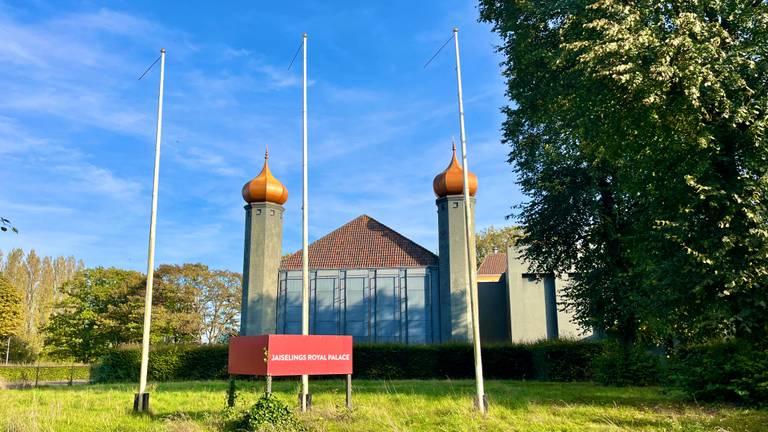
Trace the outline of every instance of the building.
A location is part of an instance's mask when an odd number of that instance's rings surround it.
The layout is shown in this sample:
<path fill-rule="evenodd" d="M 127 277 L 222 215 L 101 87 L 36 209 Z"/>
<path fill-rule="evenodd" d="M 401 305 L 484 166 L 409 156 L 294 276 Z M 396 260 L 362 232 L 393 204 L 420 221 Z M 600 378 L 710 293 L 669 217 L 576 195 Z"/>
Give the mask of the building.
<path fill-rule="evenodd" d="M 367 215 L 362 215 L 312 243 L 309 247 L 310 291 L 310 332 L 318 334 L 347 334 L 360 341 L 430 343 L 439 339 L 438 317 L 439 295 L 438 275 L 439 261 L 436 255 Z M 283 258 L 280 266 L 277 305 L 277 333 L 301 333 L 301 293 L 302 287 L 301 250 Z"/>
<path fill-rule="evenodd" d="M 472 255 L 467 257 L 462 168 L 458 162 L 454 145 L 452 158 L 447 168 L 435 177 L 433 187 L 436 198 L 439 250 L 438 256 L 369 216 L 362 215 L 309 244 L 310 296 L 310 334 L 351 334 L 359 342 L 435 343 L 453 341 L 471 341 L 471 299 L 467 289 L 469 270 L 476 267 L 474 237 L 470 238 Z M 262 171 L 242 188 L 246 211 L 241 335 L 301 332 L 301 297 L 302 289 L 301 250 L 281 257 L 283 212 L 289 191 L 270 172 L 267 153 Z M 515 249 L 487 257 L 478 270 L 479 308 L 482 341 L 528 341 L 566 336 L 579 337 L 581 332 L 557 306 L 558 291 L 564 282 L 545 275 L 528 274 Z M 478 184 L 475 174 L 468 173 L 470 204 L 473 208 Z M 474 233 L 474 220 L 470 220 L 470 232 Z"/>
<path fill-rule="evenodd" d="M 552 275 L 532 273 L 528 271 L 528 265 L 520 258 L 521 250 L 512 245 L 506 252 L 493 254 L 486 257 L 478 270 L 478 290 L 481 319 L 481 341 L 496 342 L 505 341 L 528 342 L 546 339 L 568 338 L 575 339 L 591 336 L 591 331 L 586 331 L 573 323 L 573 315 L 562 310 L 562 291 L 568 282 L 567 277 L 556 278 Z"/>

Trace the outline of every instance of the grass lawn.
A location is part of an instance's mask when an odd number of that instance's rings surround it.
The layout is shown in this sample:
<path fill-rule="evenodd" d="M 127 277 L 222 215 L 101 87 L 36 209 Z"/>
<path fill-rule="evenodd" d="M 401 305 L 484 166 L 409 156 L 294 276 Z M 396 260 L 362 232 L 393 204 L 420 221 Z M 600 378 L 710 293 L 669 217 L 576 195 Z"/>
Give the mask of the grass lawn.
<path fill-rule="evenodd" d="M 685 402 L 657 388 L 614 388 L 585 383 L 555 383 L 508 381 L 487 381 L 486 386 L 491 411 L 485 419 L 474 412 L 471 400 L 474 389 L 474 381 L 355 381 L 353 394 L 354 410 L 350 413 L 344 406 L 344 387 L 341 381 L 312 381 L 313 411 L 300 417 L 310 430 L 347 431 L 700 431 L 768 431 L 768 411 L 725 406 L 699 405 Z M 27 389 L 0 390 L 0 428 L 5 431 L 186 431 L 221 430 L 223 425 L 227 383 L 222 381 L 161 383 L 151 388 L 152 415 L 143 416 L 131 414 L 135 385 L 89 385 Z M 275 381 L 274 392 L 292 407 L 297 403 L 298 381 Z M 261 383 L 239 383 L 239 405 L 244 406 L 256 401 Z"/>

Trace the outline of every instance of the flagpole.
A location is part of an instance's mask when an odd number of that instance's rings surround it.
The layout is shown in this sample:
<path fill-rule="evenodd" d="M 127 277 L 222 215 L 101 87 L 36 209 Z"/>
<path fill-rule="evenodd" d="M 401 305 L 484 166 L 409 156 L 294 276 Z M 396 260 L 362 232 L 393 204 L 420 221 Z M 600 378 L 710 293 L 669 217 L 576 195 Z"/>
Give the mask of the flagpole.
<path fill-rule="evenodd" d="M 473 341 L 477 397 L 475 403 L 481 413 L 486 414 L 486 406 L 482 365 L 478 304 L 478 297 L 476 279 L 476 255 L 472 253 L 474 233 L 474 226 L 472 226 L 471 205 L 468 186 L 468 170 L 464 116 L 461 70 L 458 35 L 458 27 L 453 29 L 454 35 L 458 92 L 458 99 L 463 178 L 463 189 L 465 213 L 465 228 L 468 269 L 468 287 L 470 294 L 470 302 L 472 318 L 472 337 Z"/>
<path fill-rule="evenodd" d="M 160 152 L 161 140 L 164 79 L 165 49 L 161 49 L 160 76 L 157 118 L 154 169 L 150 227 L 148 253 L 147 276 L 142 345 L 142 351 L 139 390 L 134 402 L 134 411 L 143 412 L 149 410 L 149 393 L 146 392 L 150 335 L 153 279 L 157 206 L 158 196 L 158 187 Z"/>
<path fill-rule="evenodd" d="M 308 257 L 308 172 L 307 164 L 308 150 L 307 109 L 307 33 L 303 33 L 303 106 L 302 111 L 303 133 L 303 191 L 302 214 L 302 335 L 309 335 L 309 280 Z M 308 398 L 309 390 L 308 375 L 301 375 L 302 386 L 301 393 L 301 412 L 307 411 L 309 407 Z"/>

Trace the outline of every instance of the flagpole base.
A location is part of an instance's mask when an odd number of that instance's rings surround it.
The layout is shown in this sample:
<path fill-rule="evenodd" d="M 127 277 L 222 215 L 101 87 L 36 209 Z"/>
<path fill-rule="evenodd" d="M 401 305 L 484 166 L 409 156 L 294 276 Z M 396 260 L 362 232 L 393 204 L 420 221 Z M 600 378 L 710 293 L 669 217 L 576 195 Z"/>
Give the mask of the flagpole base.
<path fill-rule="evenodd" d="M 488 413 L 488 402 L 487 395 L 483 394 L 481 400 L 483 401 L 481 402 L 476 396 L 474 401 L 475 403 L 475 407 L 479 410 L 480 410 L 484 413 Z M 481 407 L 480 403 L 482 403 L 482 407 Z"/>
<path fill-rule="evenodd" d="M 137 413 L 148 412 L 149 408 L 150 394 L 148 393 L 136 393 L 134 398 L 134 402 L 133 411 Z"/>
<path fill-rule="evenodd" d="M 312 402 L 312 394 L 307 392 L 306 397 L 305 403 L 302 403 L 302 396 L 303 396 L 300 392 L 298 395 L 299 407 L 301 411 L 309 411 L 311 410 Z"/>

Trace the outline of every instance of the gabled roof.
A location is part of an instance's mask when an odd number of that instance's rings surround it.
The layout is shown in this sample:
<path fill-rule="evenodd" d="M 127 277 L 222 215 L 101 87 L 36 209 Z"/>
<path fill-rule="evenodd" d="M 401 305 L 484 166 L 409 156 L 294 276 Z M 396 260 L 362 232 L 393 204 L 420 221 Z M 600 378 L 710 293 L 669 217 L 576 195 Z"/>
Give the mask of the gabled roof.
<path fill-rule="evenodd" d="M 433 253 L 367 215 L 362 215 L 315 241 L 309 245 L 309 268 L 314 269 L 392 268 L 437 266 L 439 258 Z M 300 270 L 302 254 L 300 250 L 282 258 L 280 269 L 285 270 Z"/>
<path fill-rule="evenodd" d="M 494 254 L 487 255 L 477 271 L 478 275 L 501 275 L 507 271 L 507 253 L 492 253 Z"/>

